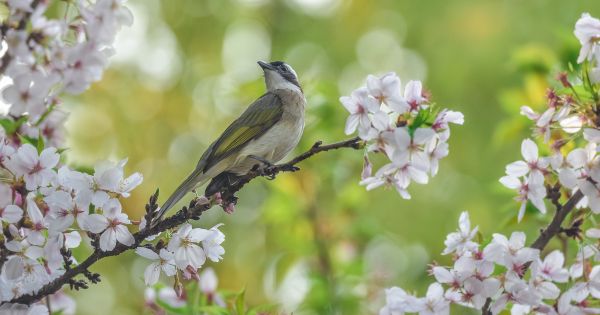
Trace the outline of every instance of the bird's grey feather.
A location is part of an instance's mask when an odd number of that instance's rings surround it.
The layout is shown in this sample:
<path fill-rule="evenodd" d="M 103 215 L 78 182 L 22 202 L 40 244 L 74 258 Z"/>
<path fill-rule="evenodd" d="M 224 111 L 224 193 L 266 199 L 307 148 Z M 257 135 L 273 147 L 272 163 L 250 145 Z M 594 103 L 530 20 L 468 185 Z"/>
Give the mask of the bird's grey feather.
<path fill-rule="evenodd" d="M 173 206 L 190 191 L 202 184 L 210 178 L 203 176 L 209 169 L 224 159 L 238 152 L 250 142 L 260 137 L 278 122 L 281 118 L 284 111 L 282 101 L 279 95 L 271 92 L 267 92 L 248 107 L 239 118 L 234 121 L 222 134 L 215 142 L 213 142 L 203 154 L 192 174 L 183 182 L 167 200 L 161 208 L 154 222 L 156 222 Z"/>
<path fill-rule="evenodd" d="M 279 95 L 271 92 L 267 92 L 248 107 L 239 118 L 234 121 L 210 147 L 203 155 L 196 168 L 201 168 L 204 172 L 223 159 L 234 153 L 238 152 L 251 141 L 261 136 L 277 122 L 280 120 L 283 113 L 283 104 Z"/>

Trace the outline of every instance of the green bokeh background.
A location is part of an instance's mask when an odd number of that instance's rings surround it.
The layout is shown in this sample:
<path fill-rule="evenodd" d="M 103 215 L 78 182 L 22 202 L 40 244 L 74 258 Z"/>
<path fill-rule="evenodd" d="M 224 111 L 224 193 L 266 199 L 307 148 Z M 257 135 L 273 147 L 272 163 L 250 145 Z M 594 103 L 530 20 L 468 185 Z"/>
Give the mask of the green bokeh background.
<path fill-rule="evenodd" d="M 286 314 L 374 314 L 383 304 L 383 288 L 398 285 L 422 295 L 431 279 L 426 274 L 428 262 L 449 263 L 450 258 L 441 256 L 445 235 L 455 229 L 459 213 L 466 209 L 484 236 L 519 228 L 526 231 L 530 241 L 545 218 L 531 214 L 517 228 L 515 220 L 518 205 L 512 201 L 513 194 L 498 183 L 506 164 L 519 158 L 520 141 L 529 134 L 527 120 L 518 116 L 519 105 L 542 106 L 546 85 L 562 65 L 575 60 L 579 46 L 571 31 L 582 11 L 600 16 L 600 2 L 548 0 L 449 1 L 235 0 L 134 0 L 129 2 L 135 17 L 134 26 L 121 32 L 112 64 L 102 80 L 81 96 L 64 100 L 69 112 L 69 159 L 73 164 L 90 165 L 100 158 L 130 158 L 126 169 L 144 173 L 144 182 L 124 204 L 131 218 L 140 218 L 147 197 L 159 186 L 164 200 L 195 165 L 204 150 L 249 103 L 264 92 L 260 69 L 255 60 L 285 60 L 297 70 L 308 100 L 306 129 L 296 154 L 307 149 L 317 140 L 329 142 L 345 139 L 343 128 L 347 114 L 337 99 L 363 84 L 367 74 L 396 71 L 403 80 L 422 79 L 438 104 L 465 113 L 465 125 L 453 127 L 449 156 L 441 162 L 439 174 L 427 185 L 411 185 L 412 200 L 404 200 L 394 191 L 379 189 L 368 193 L 358 185 L 363 154 L 347 150 L 322 154 L 302 163 L 300 172 L 281 175 L 275 180 L 258 179 L 243 189 L 236 212 L 230 216 L 215 207 L 194 224 L 207 228 L 222 221 L 226 236 L 224 261 L 206 264 L 216 269 L 220 288 L 235 291 L 245 288 L 249 304 L 279 303 Z M 101 284 L 73 294 L 78 302 L 78 314 L 140 314 L 143 309 L 143 270 L 147 262 L 130 253 L 98 263 L 93 270 L 103 275 Z"/>

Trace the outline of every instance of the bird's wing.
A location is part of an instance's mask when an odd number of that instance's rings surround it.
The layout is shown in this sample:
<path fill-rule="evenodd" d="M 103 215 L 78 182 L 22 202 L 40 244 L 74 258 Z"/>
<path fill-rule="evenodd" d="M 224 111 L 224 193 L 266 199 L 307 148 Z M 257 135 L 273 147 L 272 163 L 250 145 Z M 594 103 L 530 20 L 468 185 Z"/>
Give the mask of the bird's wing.
<path fill-rule="evenodd" d="M 262 96 L 249 106 L 239 118 L 233 122 L 213 144 L 209 148 L 204 154 L 198 164 L 197 169 L 201 169 L 204 172 L 211 167 L 223 159 L 235 152 L 237 152 L 252 140 L 256 139 L 262 135 L 278 121 L 279 121 L 283 113 L 283 105 L 280 97 L 276 94 L 269 92 Z"/>

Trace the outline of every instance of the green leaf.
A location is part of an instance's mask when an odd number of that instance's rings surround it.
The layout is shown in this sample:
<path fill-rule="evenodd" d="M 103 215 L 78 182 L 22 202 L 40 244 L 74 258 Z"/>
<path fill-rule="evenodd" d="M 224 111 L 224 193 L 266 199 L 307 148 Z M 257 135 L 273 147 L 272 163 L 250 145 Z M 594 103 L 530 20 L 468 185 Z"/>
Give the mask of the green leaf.
<path fill-rule="evenodd" d="M 410 135 L 413 136 L 415 130 L 425 125 L 432 125 L 437 115 L 437 110 L 435 104 L 431 104 L 428 108 L 420 110 L 414 120 L 410 125 L 408 129 Z"/>
<path fill-rule="evenodd" d="M 247 312 L 248 315 L 267 314 L 271 314 L 276 313 L 277 309 L 278 309 L 279 305 L 274 303 L 270 303 L 272 304 L 259 305 L 252 308 Z"/>
<path fill-rule="evenodd" d="M 57 151 L 56 151 L 59 155 L 68 150 L 70 149 L 68 148 L 57 148 Z"/>
<path fill-rule="evenodd" d="M 197 308 L 197 309 L 199 313 L 210 314 L 226 315 L 230 314 L 228 310 L 227 309 L 217 305 L 210 305 L 208 306 L 202 306 Z"/>
<path fill-rule="evenodd" d="M 235 308 L 236 312 L 238 315 L 242 315 L 245 314 L 245 288 L 237 295 L 235 303 Z"/>
<path fill-rule="evenodd" d="M 38 154 L 42 154 L 40 153 L 44 150 L 45 146 L 44 140 L 41 134 L 41 132 L 38 136 L 37 143 L 37 148 Z"/>
<path fill-rule="evenodd" d="M 15 133 L 22 124 L 27 121 L 27 117 L 25 116 L 20 116 L 16 121 L 9 118 L 0 119 L 0 126 L 2 126 L 5 131 L 7 135 L 11 135 Z"/>
<path fill-rule="evenodd" d="M 19 140 L 20 138 L 21 143 L 26 144 L 30 144 L 36 148 L 38 147 L 38 139 L 32 138 L 31 137 L 18 134 Z"/>
<path fill-rule="evenodd" d="M 15 122 L 9 118 L 5 118 L 0 120 L 0 126 L 2 126 L 6 133 L 7 134 L 12 134 L 16 130 L 15 126 Z"/>
<path fill-rule="evenodd" d="M 156 300 L 156 304 L 162 308 L 170 313 L 175 314 L 180 314 L 182 315 L 187 313 L 187 309 L 186 307 L 182 307 L 176 308 L 157 298 Z"/>
<path fill-rule="evenodd" d="M 89 166 L 75 166 L 74 169 L 76 171 L 84 173 L 89 175 L 93 175 L 94 173 L 95 172 L 93 167 Z"/>

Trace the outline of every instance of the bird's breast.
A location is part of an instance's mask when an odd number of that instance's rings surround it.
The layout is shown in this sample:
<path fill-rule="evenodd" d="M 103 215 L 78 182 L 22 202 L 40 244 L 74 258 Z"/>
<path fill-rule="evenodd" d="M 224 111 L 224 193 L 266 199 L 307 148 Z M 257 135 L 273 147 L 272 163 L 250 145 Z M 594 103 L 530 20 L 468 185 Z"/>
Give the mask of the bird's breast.
<path fill-rule="evenodd" d="M 239 157 L 252 155 L 261 157 L 273 163 L 277 163 L 296 147 L 299 142 L 303 132 L 304 126 L 304 108 L 306 103 L 305 98 L 301 95 L 295 95 L 295 93 L 281 95 L 284 109 L 281 119 L 262 135 L 248 144 Z M 244 173 L 258 162 L 250 158 L 243 158 L 235 168 L 235 173 Z"/>

